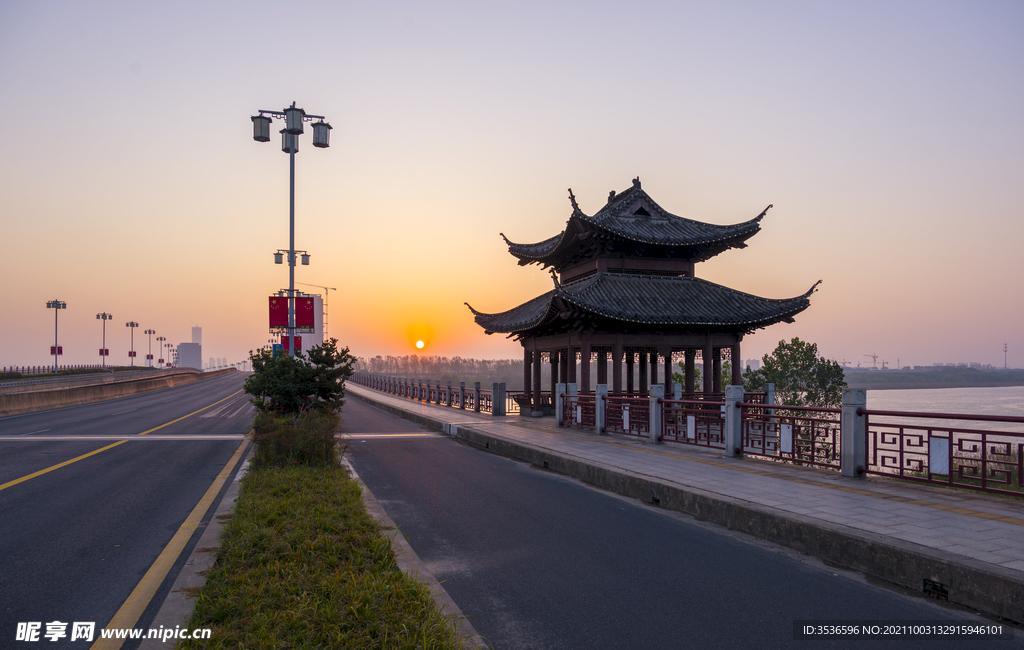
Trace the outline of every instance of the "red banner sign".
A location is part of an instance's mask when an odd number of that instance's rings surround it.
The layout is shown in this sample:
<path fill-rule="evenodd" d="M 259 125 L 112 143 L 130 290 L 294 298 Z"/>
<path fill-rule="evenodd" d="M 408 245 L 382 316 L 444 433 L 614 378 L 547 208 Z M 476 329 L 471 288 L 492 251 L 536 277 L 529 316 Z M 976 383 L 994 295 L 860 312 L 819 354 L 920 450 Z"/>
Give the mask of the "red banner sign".
<path fill-rule="evenodd" d="M 296 317 L 295 324 L 297 328 L 315 328 L 314 309 L 314 302 L 313 298 L 296 298 L 295 303 Z"/>
<path fill-rule="evenodd" d="M 284 350 L 288 351 L 290 348 L 290 337 L 286 336 L 281 336 L 281 344 Z M 301 352 L 302 348 L 302 337 L 296 335 L 296 350 Z"/>
<path fill-rule="evenodd" d="M 272 296 L 269 299 L 269 325 L 271 328 L 288 327 L 288 300 L 286 297 Z"/>
<path fill-rule="evenodd" d="M 134 351 L 129 351 L 129 357 L 136 357 L 136 352 Z"/>
<path fill-rule="evenodd" d="M 99 355 L 102 356 L 108 356 L 109 354 L 109 349 L 105 349 L 101 348 L 100 350 L 99 348 Z"/>
<path fill-rule="evenodd" d="M 51 346 L 50 350 L 50 354 L 53 355 L 62 355 L 62 346 Z"/>

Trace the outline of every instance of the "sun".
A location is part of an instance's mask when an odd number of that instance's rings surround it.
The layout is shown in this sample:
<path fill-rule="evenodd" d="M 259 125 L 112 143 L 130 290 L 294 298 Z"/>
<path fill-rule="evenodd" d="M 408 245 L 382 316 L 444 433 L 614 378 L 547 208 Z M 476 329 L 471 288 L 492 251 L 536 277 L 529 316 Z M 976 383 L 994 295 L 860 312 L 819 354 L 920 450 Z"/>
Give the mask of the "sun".
<path fill-rule="evenodd" d="M 417 340 L 415 344 L 416 348 L 419 349 L 423 349 L 425 345 L 423 340 Z"/>

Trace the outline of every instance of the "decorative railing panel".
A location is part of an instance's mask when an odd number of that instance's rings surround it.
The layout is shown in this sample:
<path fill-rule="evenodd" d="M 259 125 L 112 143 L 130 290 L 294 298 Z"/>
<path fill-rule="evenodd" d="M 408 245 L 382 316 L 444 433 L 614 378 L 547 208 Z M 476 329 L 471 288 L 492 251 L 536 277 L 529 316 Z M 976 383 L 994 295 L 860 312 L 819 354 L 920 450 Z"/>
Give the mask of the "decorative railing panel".
<path fill-rule="evenodd" d="M 573 395 L 563 394 L 563 409 L 561 426 L 566 427 L 595 431 L 596 423 L 596 404 L 595 395 Z"/>
<path fill-rule="evenodd" d="M 605 397 L 605 432 L 649 438 L 650 434 L 650 400 L 646 399 L 622 397 Z"/>
<path fill-rule="evenodd" d="M 795 407 L 777 406 L 767 409 L 761 403 L 743 402 L 741 408 L 743 454 L 765 457 L 770 459 L 839 470 L 841 462 L 841 410 L 834 408 Z"/>
<path fill-rule="evenodd" d="M 662 400 L 662 427 L 661 440 L 671 442 L 714 448 L 724 449 L 723 429 L 724 425 L 724 402 L 709 400 Z"/>
<path fill-rule="evenodd" d="M 879 411 L 861 409 L 860 413 L 865 416 L 867 473 L 876 475 L 1015 496 L 1024 496 L 1024 433 L 1007 429 L 1019 429 L 1024 418 L 1008 417 Z"/>

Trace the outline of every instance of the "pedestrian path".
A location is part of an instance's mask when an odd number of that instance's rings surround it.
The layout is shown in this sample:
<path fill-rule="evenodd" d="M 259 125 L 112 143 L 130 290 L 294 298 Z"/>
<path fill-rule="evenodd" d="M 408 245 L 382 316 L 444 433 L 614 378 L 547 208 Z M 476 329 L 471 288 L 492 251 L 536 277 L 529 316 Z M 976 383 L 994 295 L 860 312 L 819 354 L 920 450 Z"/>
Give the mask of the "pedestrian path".
<path fill-rule="evenodd" d="M 346 390 L 360 398 L 444 429 L 445 433 L 514 446 L 523 459 L 552 455 L 552 464 L 567 463 L 594 474 L 617 474 L 611 485 L 637 485 L 670 495 L 670 500 L 683 502 L 682 510 L 751 534 L 764 529 L 766 538 L 915 589 L 928 591 L 1024 624 L 1024 500 L 876 478 L 847 479 L 835 472 L 746 458 L 729 458 L 716 451 L 648 441 L 555 427 L 554 418 L 495 417 L 396 397 L 349 383 Z"/>

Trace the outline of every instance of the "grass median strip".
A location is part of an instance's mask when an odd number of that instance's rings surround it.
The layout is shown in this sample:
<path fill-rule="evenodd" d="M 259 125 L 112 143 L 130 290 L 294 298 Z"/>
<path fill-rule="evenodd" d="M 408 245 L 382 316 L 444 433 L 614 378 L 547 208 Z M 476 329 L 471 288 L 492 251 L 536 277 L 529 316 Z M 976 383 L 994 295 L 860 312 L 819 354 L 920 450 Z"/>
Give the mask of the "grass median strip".
<path fill-rule="evenodd" d="M 404 574 L 395 563 L 389 539 L 365 510 L 358 485 L 338 466 L 314 467 L 291 466 L 253 469 L 243 480 L 234 515 L 226 525 L 216 564 L 197 598 L 189 628 L 213 628 L 213 640 L 180 642 L 179 648 L 393 648 L 454 649 L 460 647 L 452 620 L 438 611 L 426 587 Z"/>

